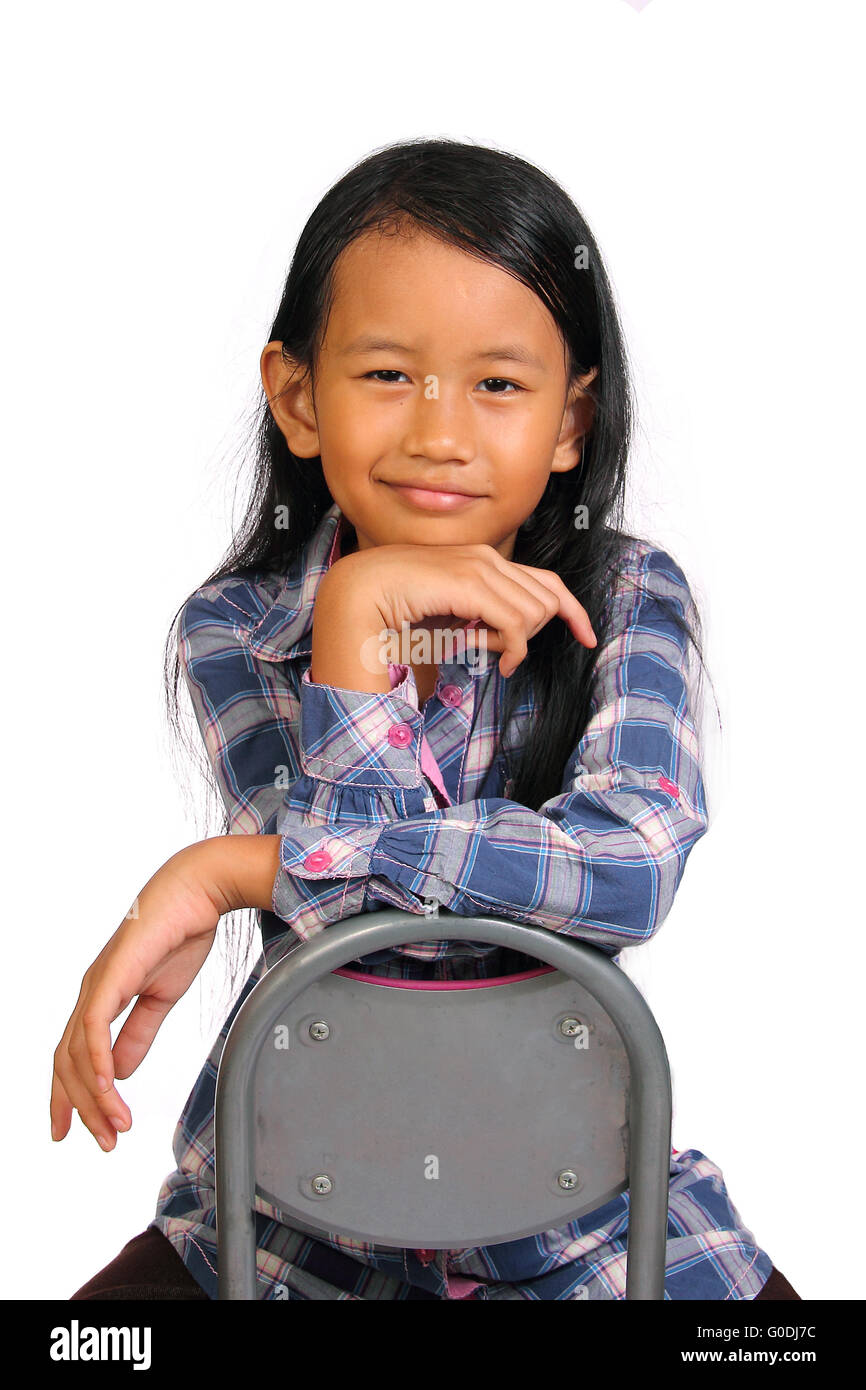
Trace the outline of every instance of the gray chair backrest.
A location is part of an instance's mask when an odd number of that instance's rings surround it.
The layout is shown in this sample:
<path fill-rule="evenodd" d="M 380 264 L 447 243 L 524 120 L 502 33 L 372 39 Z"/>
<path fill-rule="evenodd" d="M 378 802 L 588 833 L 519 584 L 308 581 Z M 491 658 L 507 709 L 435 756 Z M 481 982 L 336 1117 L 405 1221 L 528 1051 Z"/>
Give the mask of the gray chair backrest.
<path fill-rule="evenodd" d="M 215 1121 L 219 1298 L 256 1298 L 254 1194 L 276 1207 L 287 1225 L 311 1234 L 342 1235 L 392 1248 L 455 1249 L 503 1242 L 563 1226 L 629 1188 L 627 1299 L 663 1299 L 671 1127 L 671 1079 L 663 1040 L 643 996 L 604 952 L 560 933 L 490 917 L 466 918 L 443 910 L 420 916 L 388 909 L 335 924 L 278 962 L 249 993 L 226 1038 L 217 1079 Z M 378 979 L 374 982 L 335 972 L 360 957 L 396 944 L 444 939 L 484 941 L 510 948 L 547 964 L 521 978 L 442 986 Z"/>

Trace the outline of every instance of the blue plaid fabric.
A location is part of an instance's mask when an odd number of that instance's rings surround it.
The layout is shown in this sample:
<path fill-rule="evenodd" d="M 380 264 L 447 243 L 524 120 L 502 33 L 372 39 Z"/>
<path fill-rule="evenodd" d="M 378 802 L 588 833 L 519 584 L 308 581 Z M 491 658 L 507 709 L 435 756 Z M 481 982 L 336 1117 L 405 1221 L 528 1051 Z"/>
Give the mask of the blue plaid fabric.
<path fill-rule="evenodd" d="M 263 948 L 190 1093 L 174 1134 L 175 1169 L 162 1184 L 152 1225 L 164 1233 L 210 1298 L 217 1298 L 213 1134 L 215 1083 L 223 1044 L 238 1008 L 267 968 L 331 923 L 388 906 L 420 915 L 431 902 L 463 916 L 494 915 L 567 933 L 611 954 L 650 939 L 667 916 L 692 846 L 708 828 L 688 643 L 658 600 L 673 602 L 686 617 L 694 611 L 686 577 L 667 553 L 643 541 L 632 543 L 611 601 L 611 623 L 595 669 L 590 722 L 563 770 L 560 792 L 535 812 L 509 799 L 504 762 L 494 749 L 505 685 L 497 661 L 442 663 L 434 693 L 421 709 L 411 665 L 392 666 L 393 687 L 387 694 L 353 691 L 310 682 L 313 607 L 319 582 L 340 551 L 345 519 L 334 503 L 289 572 L 227 578 L 198 590 L 181 612 L 179 653 L 195 714 L 234 833 L 280 834 L 280 862 L 269 912 L 260 913 Z M 437 1252 L 387 1250 L 339 1236 L 313 1238 L 286 1225 L 277 1209 L 256 1198 L 258 1296 L 283 1299 L 506 1298 L 533 1299 L 624 1298 L 628 1192 L 559 1230 L 492 1246 Z M 665 1297 L 673 1299 L 754 1299 L 773 1268 L 728 1197 L 721 1171 L 699 1150 L 671 1153 Z M 537 967 L 537 960 L 486 943 L 422 941 L 358 958 L 364 971 L 389 977 L 440 980 L 486 978 Z M 531 692 L 515 715 L 508 742 L 519 749 L 535 713 Z"/>

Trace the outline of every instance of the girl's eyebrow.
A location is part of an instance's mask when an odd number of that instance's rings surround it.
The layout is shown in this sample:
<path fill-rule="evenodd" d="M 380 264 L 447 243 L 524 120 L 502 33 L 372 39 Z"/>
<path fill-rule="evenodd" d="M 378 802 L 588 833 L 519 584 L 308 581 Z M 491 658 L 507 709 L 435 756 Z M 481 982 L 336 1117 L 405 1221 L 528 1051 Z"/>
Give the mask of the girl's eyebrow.
<path fill-rule="evenodd" d="M 467 356 L 467 360 L 500 360 L 513 361 L 534 367 L 543 372 L 547 370 L 545 364 L 536 356 L 520 344 L 506 344 Z M 356 338 L 337 353 L 337 356 L 350 356 L 379 350 L 388 351 L 397 351 L 413 354 L 418 350 L 394 340 L 364 334 Z"/>

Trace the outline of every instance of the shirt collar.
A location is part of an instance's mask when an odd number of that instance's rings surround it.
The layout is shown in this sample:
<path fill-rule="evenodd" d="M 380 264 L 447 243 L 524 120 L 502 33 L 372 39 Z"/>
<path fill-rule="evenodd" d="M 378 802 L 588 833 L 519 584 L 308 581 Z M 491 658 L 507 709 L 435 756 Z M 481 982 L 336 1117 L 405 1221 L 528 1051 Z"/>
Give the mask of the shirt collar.
<path fill-rule="evenodd" d="M 263 660 L 282 661 L 298 656 L 312 654 L 312 627 L 314 606 L 319 584 L 331 565 L 339 558 L 348 523 L 338 504 L 334 503 L 325 514 L 313 534 L 289 568 L 282 586 L 269 610 L 251 629 L 246 636 L 246 644 L 255 655 Z"/>

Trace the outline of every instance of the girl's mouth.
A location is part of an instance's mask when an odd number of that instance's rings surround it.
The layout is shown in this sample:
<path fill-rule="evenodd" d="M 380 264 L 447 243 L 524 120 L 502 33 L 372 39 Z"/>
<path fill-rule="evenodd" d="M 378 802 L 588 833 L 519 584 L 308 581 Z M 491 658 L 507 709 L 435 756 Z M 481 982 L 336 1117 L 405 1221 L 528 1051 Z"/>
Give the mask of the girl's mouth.
<path fill-rule="evenodd" d="M 448 511 L 462 509 L 481 499 L 477 497 L 455 492 L 445 492 L 386 483 L 394 492 L 410 505 L 427 511 Z"/>

